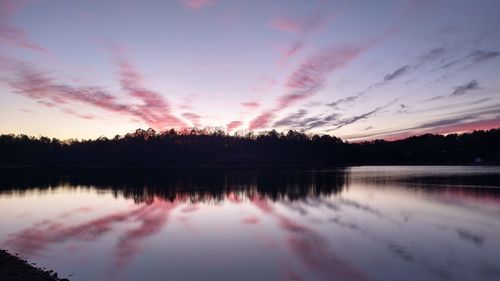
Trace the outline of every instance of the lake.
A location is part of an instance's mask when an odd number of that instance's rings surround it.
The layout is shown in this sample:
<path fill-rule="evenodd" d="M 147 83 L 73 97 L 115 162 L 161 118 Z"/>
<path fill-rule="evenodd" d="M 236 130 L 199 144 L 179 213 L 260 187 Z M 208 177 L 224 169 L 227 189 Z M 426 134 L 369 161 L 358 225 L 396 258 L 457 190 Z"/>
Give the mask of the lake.
<path fill-rule="evenodd" d="M 22 169 L 1 169 L 0 174 L 0 247 L 22 256 L 42 267 L 53 269 L 73 281 L 139 281 L 184 280 L 216 281 L 255 280 L 261 281 L 284 280 L 500 280 L 500 167 L 469 166 L 380 166 L 308 170 L 266 169 L 245 170 L 211 169 L 60 169 L 56 170 Z"/>

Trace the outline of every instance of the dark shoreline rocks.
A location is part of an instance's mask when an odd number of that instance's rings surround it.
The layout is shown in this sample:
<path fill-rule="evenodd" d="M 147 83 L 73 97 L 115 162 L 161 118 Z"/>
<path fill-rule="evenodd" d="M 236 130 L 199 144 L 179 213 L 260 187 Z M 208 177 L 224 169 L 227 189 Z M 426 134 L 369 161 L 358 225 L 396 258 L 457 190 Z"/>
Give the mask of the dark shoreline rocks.
<path fill-rule="evenodd" d="M 0 281 L 66 281 L 70 281 L 67 279 L 61 279 L 57 277 L 57 273 L 51 270 L 45 270 L 38 268 L 31 264 L 29 262 L 11 254 L 9 252 L 0 249 Z"/>

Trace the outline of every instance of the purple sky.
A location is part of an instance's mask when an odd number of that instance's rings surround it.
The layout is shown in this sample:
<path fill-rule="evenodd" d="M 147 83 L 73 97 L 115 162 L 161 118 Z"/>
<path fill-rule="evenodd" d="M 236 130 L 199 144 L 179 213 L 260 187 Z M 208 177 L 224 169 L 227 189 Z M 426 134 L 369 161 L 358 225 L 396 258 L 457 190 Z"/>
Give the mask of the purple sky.
<path fill-rule="evenodd" d="M 500 126 L 500 0 L 416 0 L 394 1 L 318 0 L 277 1 L 237 0 L 103 1 L 29 0 L 0 0 L 0 133 L 20 133 L 62 138 L 95 138 L 103 135 L 108 137 L 150 127 L 160 131 L 169 128 L 200 127 L 217 127 L 232 133 L 276 129 L 281 132 L 291 129 L 312 133 L 327 133 L 349 140 L 381 138 L 394 139 L 414 134 L 459 132 Z"/>

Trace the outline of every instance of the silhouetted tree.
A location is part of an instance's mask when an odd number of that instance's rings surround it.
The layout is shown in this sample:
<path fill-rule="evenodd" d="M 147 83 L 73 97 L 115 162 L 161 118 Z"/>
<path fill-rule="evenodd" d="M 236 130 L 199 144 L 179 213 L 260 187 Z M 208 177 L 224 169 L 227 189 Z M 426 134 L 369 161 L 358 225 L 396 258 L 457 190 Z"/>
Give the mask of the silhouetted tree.
<path fill-rule="evenodd" d="M 358 143 L 349 143 L 331 135 L 309 135 L 291 130 L 284 134 L 274 130 L 255 135 L 252 131 L 242 136 L 226 134 L 223 130 L 215 129 L 185 129 L 178 131 L 172 129 L 160 132 L 150 129 L 146 130 L 140 129 L 122 136 L 118 135 L 111 139 L 100 137 L 94 140 L 72 140 L 62 141 L 45 137 L 36 138 L 23 135 L 0 135 L 0 165 L 38 165 L 42 166 L 61 165 L 172 165 L 298 165 L 306 166 L 319 165 L 383 164 L 447 164 L 472 163 L 478 158 L 484 163 L 500 163 L 500 128 L 463 134 L 436 135 L 428 134 L 395 141 L 376 140 Z"/>

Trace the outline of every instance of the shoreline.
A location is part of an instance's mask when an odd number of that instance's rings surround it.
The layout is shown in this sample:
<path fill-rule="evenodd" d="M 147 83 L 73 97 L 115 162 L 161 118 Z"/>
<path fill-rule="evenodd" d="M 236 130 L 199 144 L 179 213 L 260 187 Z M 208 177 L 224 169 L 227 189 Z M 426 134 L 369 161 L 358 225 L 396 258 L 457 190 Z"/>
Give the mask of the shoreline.
<path fill-rule="evenodd" d="M 48 270 L 36 267 L 34 263 L 29 263 L 28 261 L 23 259 L 16 255 L 13 255 L 6 250 L 0 249 L 0 272 L 1 280 L 6 281 L 21 281 L 25 280 L 36 281 L 70 281 L 65 278 L 60 279 L 57 273 L 52 270 Z"/>
<path fill-rule="evenodd" d="M 280 163 L 235 163 L 205 164 L 200 163 L 182 164 L 126 164 L 122 165 L 118 164 L 77 164 L 73 165 L 59 164 L 46 165 L 30 164 L 0 164 L 0 169 L 40 168 L 55 169 L 249 169 L 266 169 L 270 168 L 299 169 L 329 169 L 368 166 L 386 166 L 390 167 L 399 166 L 407 166 L 411 167 L 424 166 L 434 166 L 438 167 L 449 166 L 456 166 L 485 167 L 500 166 L 500 162 L 473 163 L 469 162 L 443 163 L 439 162 L 431 162 L 427 163 L 342 163 L 314 163 L 302 164 Z"/>

